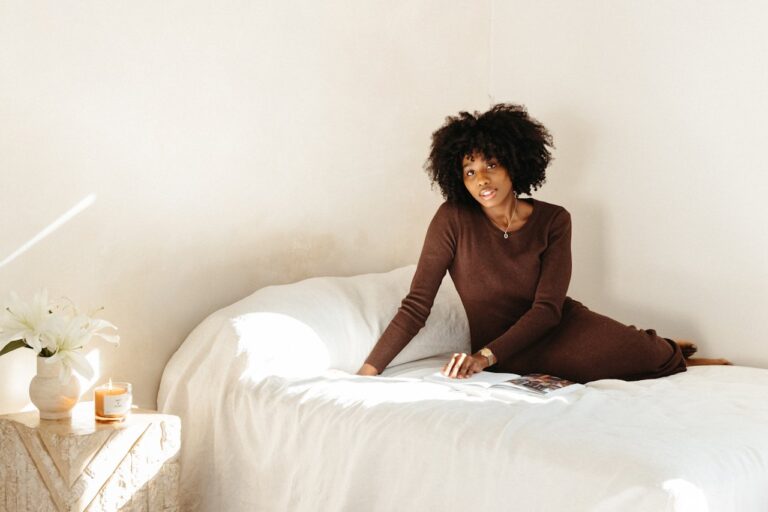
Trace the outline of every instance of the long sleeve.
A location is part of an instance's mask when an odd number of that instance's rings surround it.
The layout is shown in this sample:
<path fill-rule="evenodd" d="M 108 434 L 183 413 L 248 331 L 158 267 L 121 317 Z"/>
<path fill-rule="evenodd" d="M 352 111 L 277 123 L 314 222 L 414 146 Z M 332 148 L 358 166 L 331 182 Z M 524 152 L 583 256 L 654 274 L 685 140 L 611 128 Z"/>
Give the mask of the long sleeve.
<path fill-rule="evenodd" d="M 455 256 L 458 227 L 454 208 L 448 203 L 443 203 L 431 221 L 408 295 L 404 298 L 398 311 L 370 353 L 366 361 L 381 372 L 411 340 L 425 324 L 444 276 Z"/>
<path fill-rule="evenodd" d="M 548 233 L 546 247 L 541 255 L 541 270 L 532 307 L 525 313 L 506 331 L 487 345 L 500 362 L 505 361 L 543 337 L 561 321 L 563 303 L 564 303 L 571 276 L 572 267 L 571 254 L 571 221 L 569 213 L 562 209 L 552 220 Z"/>

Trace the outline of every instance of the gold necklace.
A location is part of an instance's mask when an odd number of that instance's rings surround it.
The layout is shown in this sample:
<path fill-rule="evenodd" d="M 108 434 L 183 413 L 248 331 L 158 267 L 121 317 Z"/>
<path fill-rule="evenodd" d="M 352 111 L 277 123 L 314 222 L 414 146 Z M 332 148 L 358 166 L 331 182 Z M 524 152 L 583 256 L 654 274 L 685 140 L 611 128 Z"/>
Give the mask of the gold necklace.
<path fill-rule="evenodd" d="M 508 222 L 507 226 L 504 231 L 503 235 L 505 239 L 509 239 L 509 234 L 508 232 L 511 225 L 511 223 L 516 213 L 517 201 L 518 201 L 516 195 L 514 197 L 515 199 L 513 211 Z"/>

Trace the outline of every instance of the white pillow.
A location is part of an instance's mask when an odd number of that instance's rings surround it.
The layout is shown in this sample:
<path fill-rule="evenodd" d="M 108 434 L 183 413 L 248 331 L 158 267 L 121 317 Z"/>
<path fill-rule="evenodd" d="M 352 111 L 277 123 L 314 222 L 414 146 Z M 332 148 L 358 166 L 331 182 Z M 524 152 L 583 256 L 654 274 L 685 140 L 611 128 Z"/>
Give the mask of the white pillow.
<path fill-rule="evenodd" d="M 395 314 L 403 298 L 407 295 L 415 269 L 415 264 L 385 273 L 360 275 L 351 277 L 323 277 L 309 279 L 292 284 L 266 287 L 219 313 L 225 313 L 236 337 L 238 356 L 247 355 L 247 377 L 258 378 L 268 375 L 291 377 L 314 375 L 330 368 L 353 372 L 359 368 Z M 451 279 L 446 275 L 425 326 L 392 362 L 392 366 L 452 351 L 469 351 L 469 331 L 465 312 Z"/>

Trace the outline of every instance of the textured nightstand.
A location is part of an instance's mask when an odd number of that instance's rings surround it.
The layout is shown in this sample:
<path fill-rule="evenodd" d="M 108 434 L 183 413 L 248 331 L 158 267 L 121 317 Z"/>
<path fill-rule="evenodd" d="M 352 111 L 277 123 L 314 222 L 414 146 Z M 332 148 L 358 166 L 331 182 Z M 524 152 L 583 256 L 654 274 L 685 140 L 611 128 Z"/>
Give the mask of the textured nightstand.
<path fill-rule="evenodd" d="M 0 511 L 14 512 L 19 511 L 47 512 L 60 511 L 178 511 L 180 419 L 175 416 L 135 408 L 124 422 L 113 424 L 95 423 L 93 402 L 84 402 L 77 405 L 70 420 L 39 420 L 37 411 L 0 416 Z"/>

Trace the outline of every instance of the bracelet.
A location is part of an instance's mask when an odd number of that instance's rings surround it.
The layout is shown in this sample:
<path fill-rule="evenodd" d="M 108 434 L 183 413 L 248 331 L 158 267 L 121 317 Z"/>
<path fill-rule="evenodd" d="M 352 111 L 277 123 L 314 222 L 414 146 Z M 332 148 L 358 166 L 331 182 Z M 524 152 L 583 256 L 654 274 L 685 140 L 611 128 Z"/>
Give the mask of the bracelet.
<path fill-rule="evenodd" d="M 490 349 L 486 347 L 484 347 L 479 351 L 480 355 L 481 355 L 487 358 L 489 365 L 487 366 L 491 366 L 494 365 L 497 361 L 496 357 Z"/>

